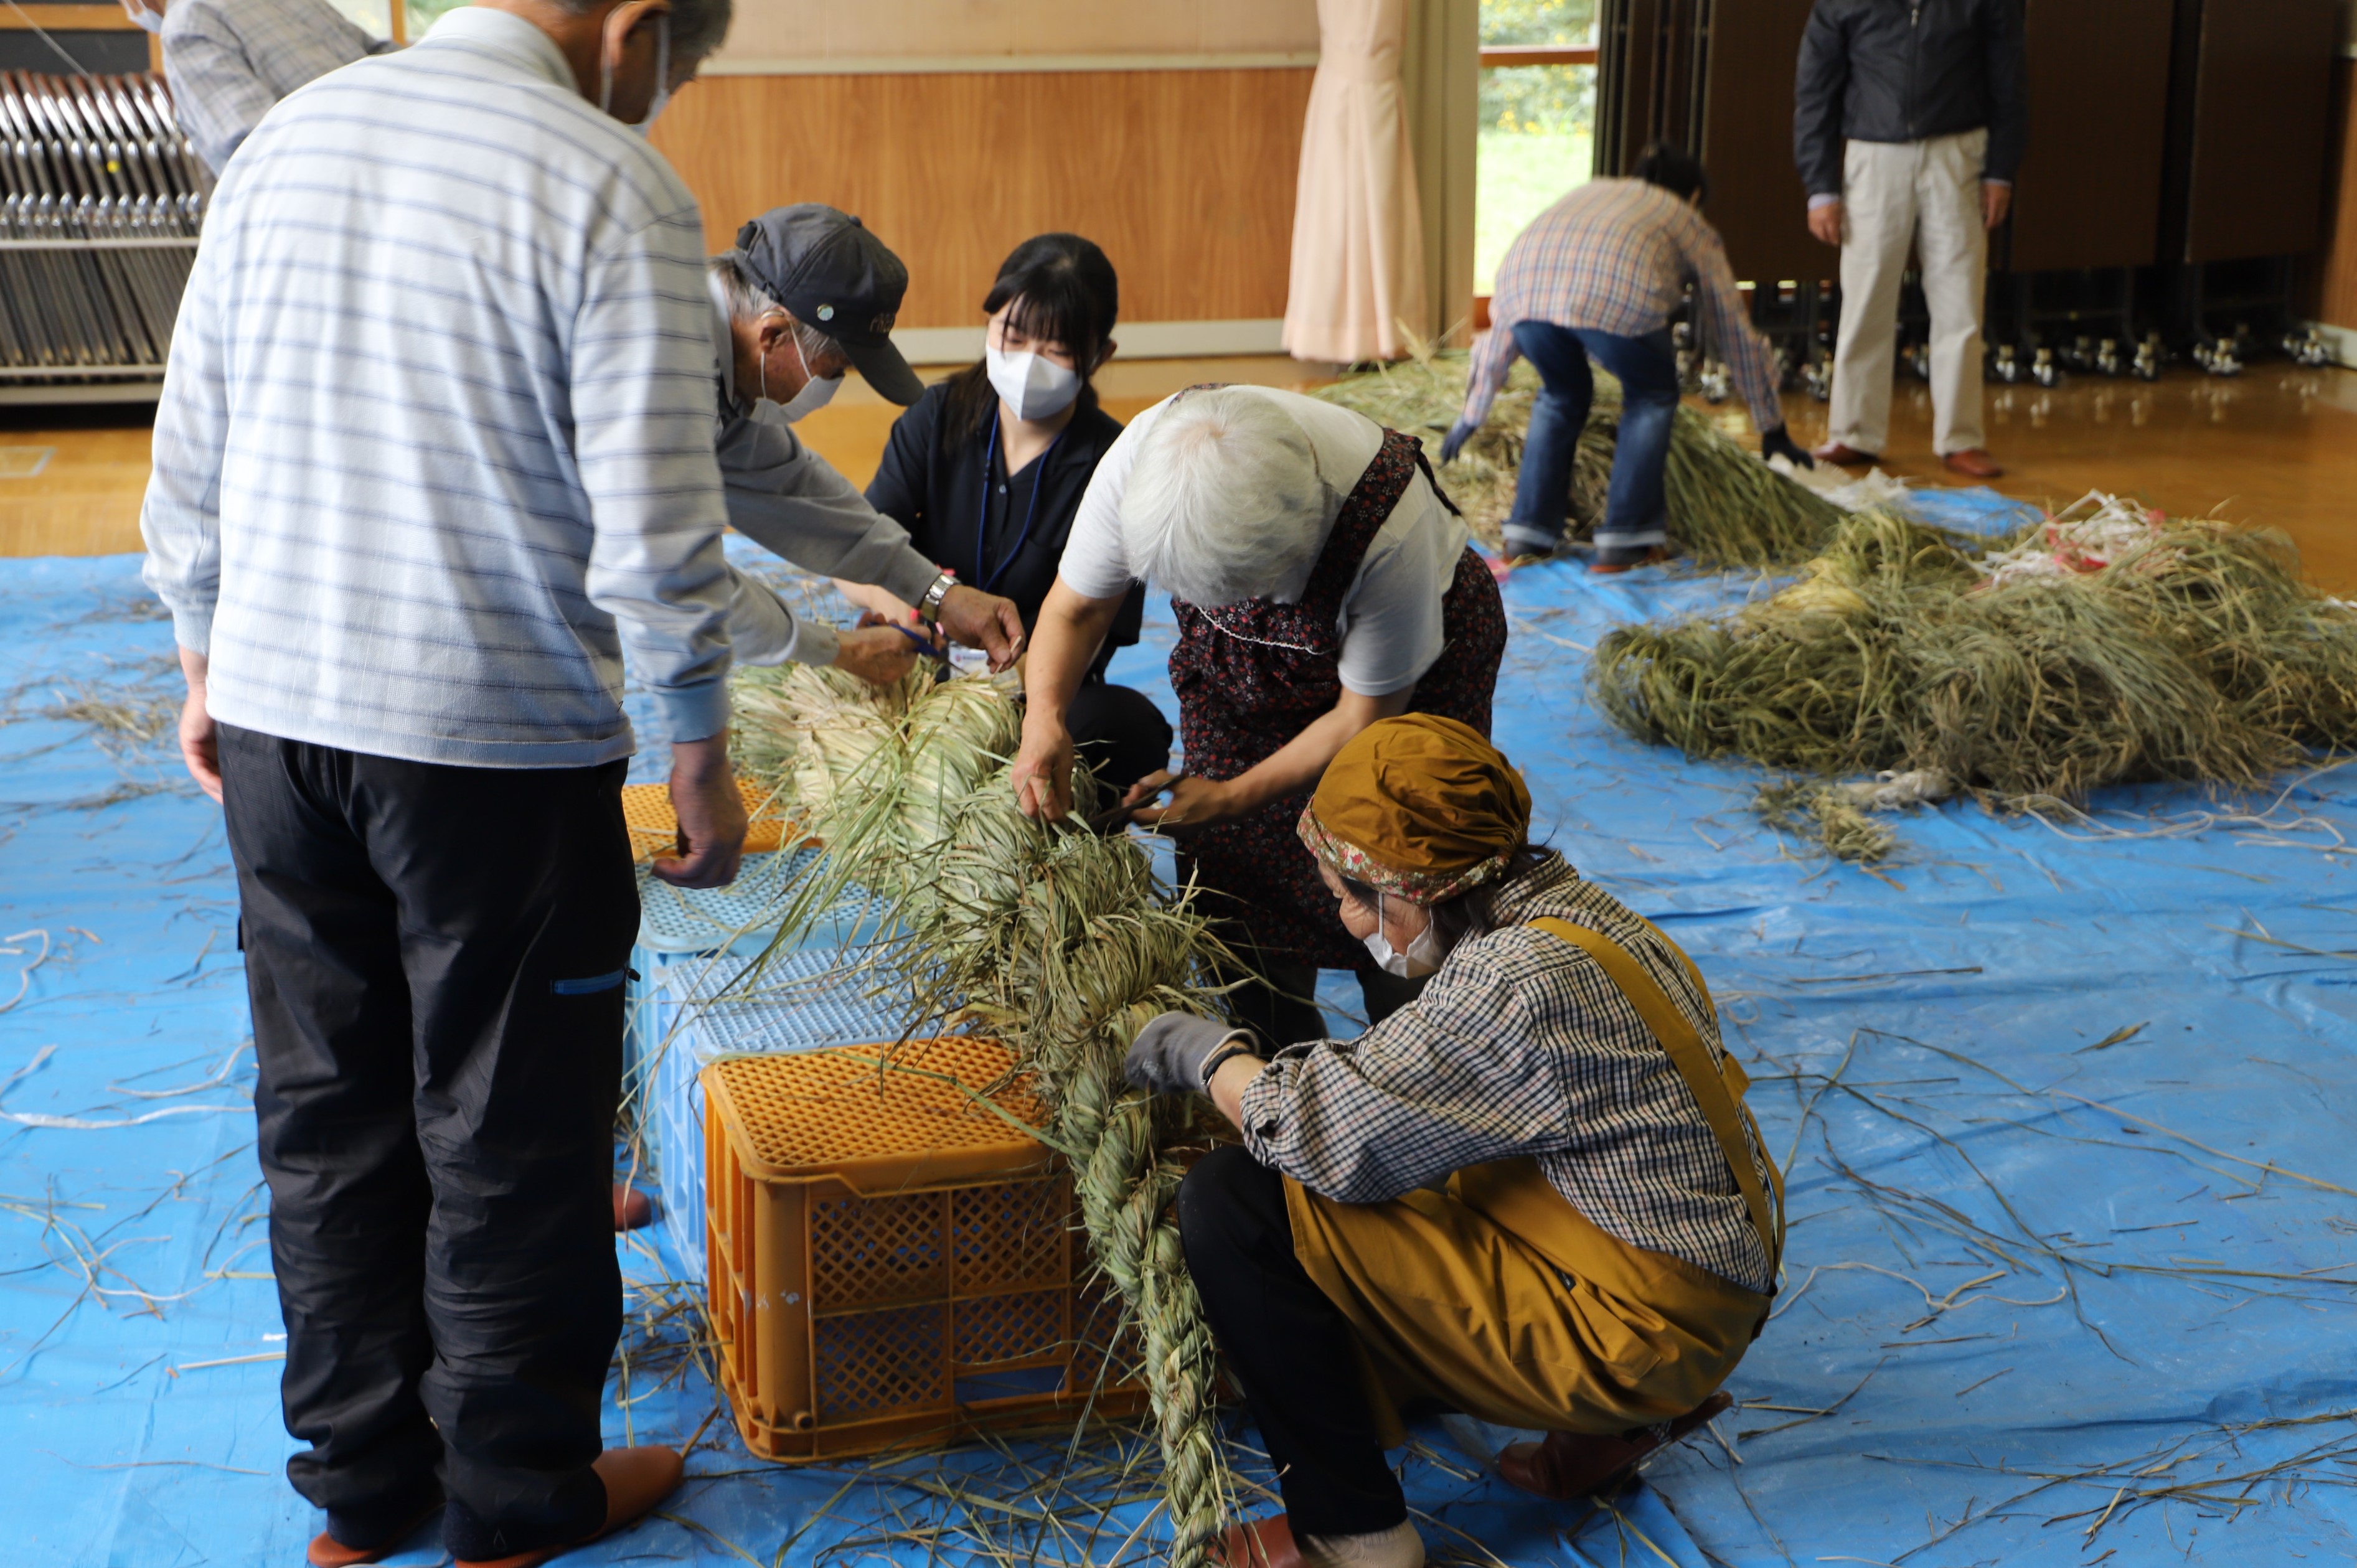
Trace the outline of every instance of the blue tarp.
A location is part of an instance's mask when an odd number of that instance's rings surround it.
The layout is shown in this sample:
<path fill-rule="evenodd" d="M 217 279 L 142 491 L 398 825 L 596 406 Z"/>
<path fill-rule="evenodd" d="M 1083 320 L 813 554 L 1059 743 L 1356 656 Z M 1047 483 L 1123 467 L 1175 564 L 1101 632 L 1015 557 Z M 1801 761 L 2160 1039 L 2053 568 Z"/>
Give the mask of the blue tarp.
<path fill-rule="evenodd" d="M 1763 590 L 1752 581 L 1641 573 L 1605 582 L 1562 564 L 1515 574 L 1497 736 L 1532 780 L 1543 829 L 1576 863 L 1685 943 L 1716 989 L 1772 1146 L 1792 1163 L 1790 1274 L 1776 1317 L 1728 1386 L 1745 1406 L 1664 1460 L 1610 1513 L 1535 1502 L 1481 1477 L 1434 1427 L 1402 1461 L 1435 1554 L 1521 1563 L 2284 1562 L 2357 1555 L 2349 1487 L 2357 1455 L 2353 1006 L 2357 877 L 2344 864 L 2357 790 L 2332 770 L 2284 779 L 2280 798 L 2226 802 L 2182 789 L 2112 791 L 2091 823 L 1998 819 L 1956 805 L 1904 819 L 1909 856 L 1877 876 L 1807 855 L 1749 816 L 1749 769 L 1688 763 L 1611 732 L 1583 698 L 1585 653 L 1614 621 L 1708 609 Z M 184 788 L 167 728 L 151 743 L 105 728 L 174 693 L 169 627 L 148 610 L 132 558 L 0 562 L 0 1424 L 9 1564 L 296 1563 L 318 1519 L 286 1488 L 275 1383 L 280 1339 L 248 1107 L 253 1072 L 230 874 L 216 809 Z M 1103 1520 L 1037 1483 L 1063 1455 L 1026 1446 L 874 1469 L 778 1469 L 748 1459 L 722 1420 L 705 1429 L 688 1490 L 658 1520 L 576 1560 L 786 1563 L 963 1553 L 942 1478 L 1063 1507 L 1074 1534 L 1045 1548 L 1050 1561 L 1147 1561 L 1159 1524 L 1135 1500 Z M 633 1371 L 607 1413 L 610 1439 L 685 1439 L 714 1407 L 657 1327 L 670 1262 L 630 1242 Z M 1161 695 L 1159 605 L 1147 643 L 1116 669 Z M 439 1562 L 429 1536 L 393 1561 Z"/>

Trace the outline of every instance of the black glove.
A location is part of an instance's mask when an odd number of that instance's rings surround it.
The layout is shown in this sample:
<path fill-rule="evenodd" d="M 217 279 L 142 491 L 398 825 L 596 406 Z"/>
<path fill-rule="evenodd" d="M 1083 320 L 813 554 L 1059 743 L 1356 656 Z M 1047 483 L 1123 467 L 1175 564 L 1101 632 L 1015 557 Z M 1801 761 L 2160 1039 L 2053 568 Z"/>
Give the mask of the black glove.
<path fill-rule="evenodd" d="M 1792 441 L 1785 425 L 1780 424 L 1761 434 L 1761 451 L 1763 457 L 1782 455 L 1796 467 L 1813 468 L 1815 465 L 1813 456 Z"/>
<path fill-rule="evenodd" d="M 1205 1092 L 1203 1067 L 1222 1044 L 1236 1036 L 1251 1037 L 1248 1031 L 1190 1014 L 1173 1011 L 1160 1015 L 1146 1025 L 1135 1038 L 1125 1058 L 1125 1074 L 1131 1086 L 1149 1093 Z"/>
<path fill-rule="evenodd" d="M 1467 441 L 1480 427 L 1477 424 L 1459 418 L 1444 437 L 1440 451 L 1440 463 L 1446 465 L 1456 457 Z"/>

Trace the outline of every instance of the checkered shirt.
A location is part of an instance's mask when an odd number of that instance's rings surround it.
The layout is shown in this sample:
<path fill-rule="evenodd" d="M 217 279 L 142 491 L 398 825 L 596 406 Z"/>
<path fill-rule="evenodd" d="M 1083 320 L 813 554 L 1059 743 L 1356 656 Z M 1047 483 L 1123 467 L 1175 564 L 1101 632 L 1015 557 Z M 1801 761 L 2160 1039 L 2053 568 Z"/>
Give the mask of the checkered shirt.
<path fill-rule="evenodd" d="M 1288 1047 L 1243 1092 L 1243 1137 L 1255 1157 L 1330 1199 L 1353 1203 L 1383 1202 L 1472 1165 L 1530 1155 L 1557 1191 L 1602 1230 L 1636 1247 L 1671 1255 L 1755 1292 L 1773 1290 L 1768 1257 L 1731 1171 L 1694 1094 L 1636 1010 L 1587 951 L 1526 922 L 1547 915 L 1598 931 L 1628 950 L 1695 1026 L 1716 1058 L 1723 1055 L 1715 1015 L 1673 950 L 1628 908 L 1555 857 L 1501 886 L 1495 900 L 1497 929 L 1458 944 L 1416 1001 L 1354 1041 L 1317 1041 Z M 1763 1192 L 1770 1186 L 1763 1150 L 1751 1148 Z"/>
<path fill-rule="evenodd" d="M 1569 192 L 1539 216 L 1512 242 L 1499 270 L 1490 306 L 1491 328 L 1474 349 L 1463 418 L 1477 424 L 1485 417 L 1520 353 L 1512 328 L 1524 320 L 1635 338 L 1659 331 L 1682 302 L 1684 285 L 1694 281 L 1705 342 L 1727 366 L 1760 431 L 1782 424 L 1771 351 L 1753 327 L 1717 234 L 1691 203 L 1659 187 L 1637 179 L 1596 179 Z"/>
<path fill-rule="evenodd" d="M 216 177 L 224 169 L 231 155 L 277 102 L 314 80 L 393 45 L 372 38 L 324 0 L 170 0 L 161 35 L 165 68 L 178 123 Z"/>

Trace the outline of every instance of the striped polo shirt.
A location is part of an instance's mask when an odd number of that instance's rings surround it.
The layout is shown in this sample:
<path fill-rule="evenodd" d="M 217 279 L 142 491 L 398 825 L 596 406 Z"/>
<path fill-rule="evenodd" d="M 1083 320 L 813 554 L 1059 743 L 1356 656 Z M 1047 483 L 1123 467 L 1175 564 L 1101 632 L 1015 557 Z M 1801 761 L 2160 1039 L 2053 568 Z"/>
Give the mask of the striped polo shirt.
<path fill-rule="evenodd" d="M 210 656 L 209 709 L 221 724 L 381 757 L 483 767 L 576 767 L 629 755 L 633 742 L 620 703 L 624 650 L 677 740 L 709 737 L 726 724 L 725 617 L 737 582 L 722 557 L 723 495 L 713 448 L 713 350 L 697 205 L 659 152 L 580 97 L 571 70 L 545 34 L 511 14 L 472 7 L 451 12 L 418 45 L 325 76 L 280 102 L 245 142 L 219 188 L 176 328 L 142 520 L 149 583 L 172 611 L 180 644 Z"/>

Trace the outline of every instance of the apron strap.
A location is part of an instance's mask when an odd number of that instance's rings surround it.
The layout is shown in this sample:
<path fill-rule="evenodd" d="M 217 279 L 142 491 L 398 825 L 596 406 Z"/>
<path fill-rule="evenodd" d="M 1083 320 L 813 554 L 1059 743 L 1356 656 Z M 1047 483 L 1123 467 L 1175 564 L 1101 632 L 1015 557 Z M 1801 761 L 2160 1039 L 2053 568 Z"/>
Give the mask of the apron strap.
<path fill-rule="evenodd" d="M 1765 1144 L 1742 1098 L 1749 1079 L 1730 1054 L 1724 1055 L 1725 1075 L 1715 1066 L 1712 1053 L 1696 1030 L 1632 954 L 1598 931 L 1548 916 L 1529 923 L 1587 951 L 1632 1005 L 1663 1047 L 1697 1101 L 1733 1174 L 1768 1258 L 1772 1277 L 1781 1267 L 1784 1234 L 1783 1191 L 1780 1174 L 1764 1156 Z M 1744 1133 L 1746 1126 L 1760 1144 L 1773 1196 L 1763 1190 Z M 1664 936 L 1660 940 L 1677 954 L 1707 1003 L 1707 994 L 1689 957 Z"/>

